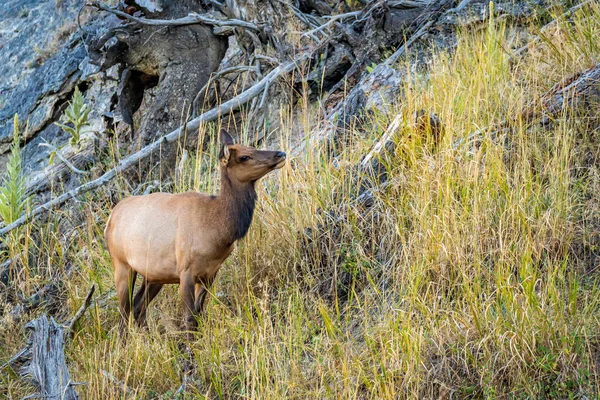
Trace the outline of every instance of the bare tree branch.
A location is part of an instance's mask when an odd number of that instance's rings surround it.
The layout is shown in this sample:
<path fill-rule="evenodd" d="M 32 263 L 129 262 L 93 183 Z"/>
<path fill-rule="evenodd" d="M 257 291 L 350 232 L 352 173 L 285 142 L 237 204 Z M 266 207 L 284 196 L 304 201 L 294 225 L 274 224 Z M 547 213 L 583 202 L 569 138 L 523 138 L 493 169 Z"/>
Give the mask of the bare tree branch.
<path fill-rule="evenodd" d="M 332 24 L 337 21 L 348 18 L 356 18 L 362 14 L 363 10 L 358 10 L 360 11 L 355 11 L 337 15 L 330 17 L 329 21 L 324 24 L 309 31 L 304 33 L 303 36 L 309 36 L 329 27 Z"/>
<path fill-rule="evenodd" d="M 223 76 L 231 73 L 252 72 L 256 73 L 258 76 L 260 73 L 258 66 L 231 66 L 233 67 L 226 68 L 211 75 L 207 82 L 198 92 L 192 103 L 192 108 L 195 114 L 199 110 L 200 106 L 199 102 L 202 97 L 210 88 L 214 81 Z"/>
<path fill-rule="evenodd" d="M 221 20 L 212 18 L 196 13 L 191 13 L 185 17 L 171 20 L 149 19 L 141 17 L 136 17 L 119 10 L 113 8 L 99 1 L 90 1 L 88 5 L 124 18 L 144 25 L 161 26 L 181 26 L 197 24 L 203 24 L 221 27 L 239 27 L 260 33 L 260 30 L 258 26 L 249 22 L 235 19 Z"/>

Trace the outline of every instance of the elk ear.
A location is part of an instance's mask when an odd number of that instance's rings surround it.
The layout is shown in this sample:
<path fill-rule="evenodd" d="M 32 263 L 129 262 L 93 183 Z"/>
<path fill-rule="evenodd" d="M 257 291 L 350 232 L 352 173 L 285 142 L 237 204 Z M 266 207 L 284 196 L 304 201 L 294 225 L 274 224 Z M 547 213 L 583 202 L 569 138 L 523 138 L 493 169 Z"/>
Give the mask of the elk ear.
<path fill-rule="evenodd" d="M 227 165 L 229 161 L 230 157 L 230 154 L 229 147 L 227 144 L 223 144 L 221 150 L 219 158 L 221 162 L 223 165 Z"/>
<path fill-rule="evenodd" d="M 233 139 L 230 135 L 225 129 L 221 129 L 220 134 L 220 140 L 223 145 L 233 145 L 234 143 Z"/>
<path fill-rule="evenodd" d="M 219 158 L 223 165 L 227 165 L 229 161 L 230 156 L 230 152 L 229 147 L 234 144 L 232 138 L 226 130 L 222 129 L 220 133 L 221 147 Z"/>

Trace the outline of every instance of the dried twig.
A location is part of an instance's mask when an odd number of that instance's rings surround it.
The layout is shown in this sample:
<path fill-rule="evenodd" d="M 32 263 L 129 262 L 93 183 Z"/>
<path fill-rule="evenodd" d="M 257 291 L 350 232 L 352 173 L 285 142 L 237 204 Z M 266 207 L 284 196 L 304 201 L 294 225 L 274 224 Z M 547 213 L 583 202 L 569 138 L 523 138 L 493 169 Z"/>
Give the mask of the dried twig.
<path fill-rule="evenodd" d="M 189 379 L 189 375 L 187 374 L 186 374 L 183 379 L 183 381 L 182 383 L 176 392 L 174 393 L 173 398 L 175 398 L 176 399 L 184 396 L 187 385 Z"/>
<path fill-rule="evenodd" d="M 309 36 L 321 31 L 327 28 L 332 24 L 337 21 L 348 18 L 356 18 L 362 14 L 363 10 L 358 10 L 360 11 L 355 11 L 342 14 L 335 15 L 329 17 L 329 21 L 324 24 L 304 33 L 302 36 Z"/>
<path fill-rule="evenodd" d="M 81 170 L 76 167 L 64 157 L 56 147 L 49 143 L 45 142 L 46 143 L 41 143 L 37 146 L 47 147 L 54 151 L 55 155 L 73 172 L 80 175 L 89 175 L 90 173 L 89 171 L 85 171 Z"/>
<path fill-rule="evenodd" d="M 128 395 L 132 396 L 135 394 L 126 384 L 126 383 L 116 378 L 115 376 L 108 372 L 102 369 L 98 369 L 104 377 L 116 386 L 121 387 Z"/>
<path fill-rule="evenodd" d="M 73 337 L 74 331 L 73 329 L 75 325 L 92 303 L 92 297 L 95 291 L 95 285 L 92 285 L 84 301 L 75 315 L 66 325 L 66 330 L 71 338 Z"/>
<path fill-rule="evenodd" d="M 463 0 L 454 8 L 450 9 L 447 11 L 448 13 L 452 12 L 457 13 L 463 10 L 472 0 Z"/>
<path fill-rule="evenodd" d="M 254 58 L 261 60 L 264 60 L 270 62 L 271 64 L 278 65 L 282 63 L 277 59 L 273 57 L 268 56 L 259 54 L 254 54 Z"/>
<path fill-rule="evenodd" d="M 432 2 L 428 0 L 415 1 L 407 0 L 398 0 L 396 1 L 390 1 L 387 3 L 388 7 L 393 8 L 421 8 L 427 6 Z M 463 2 L 466 1 L 468 2 L 472 0 L 463 0 Z"/>
<path fill-rule="evenodd" d="M 318 28 L 318 21 L 316 21 L 316 18 L 309 14 L 306 14 L 299 10 L 298 8 L 284 0 L 279 0 L 280 3 L 288 7 L 295 16 L 307 26 L 310 28 Z M 304 36 L 308 36 L 316 42 L 320 42 L 320 39 L 312 33 L 307 32 L 302 35 Z"/>

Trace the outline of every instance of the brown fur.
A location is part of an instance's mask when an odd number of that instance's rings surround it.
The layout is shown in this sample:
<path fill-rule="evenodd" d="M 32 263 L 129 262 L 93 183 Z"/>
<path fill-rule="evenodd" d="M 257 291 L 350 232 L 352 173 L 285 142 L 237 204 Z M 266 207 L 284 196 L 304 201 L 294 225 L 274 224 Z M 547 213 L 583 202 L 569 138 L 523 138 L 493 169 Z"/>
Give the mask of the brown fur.
<path fill-rule="evenodd" d="M 245 236 L 251 223 L 256 199 L 255 182 L 269 172 L 282 167 L 285 162 L 285 153 L 274 151 L 263 151 L 235 144 L 227 132 L 221 131 L 222 146 L 220 155 L 221 171 L 221 193 L 217 196 L 191 192 L 176 194 L 159 193 L 126 198 L 115 207 L 106 225 L 105 236 L 114 267 L 114 275 L 123 323 L 127 322 L 133 303 L 134 317 L 140 325 L 144 325 L 147 305 L 158 294 L 163 284 L 179 284 L 185 312 L 185 326 L 189 331 L 197 328 L 196 315 L 201 312 L 206 292 L 222 264 L 232 251 L 235 241 Z M 133 287 L 138 273 L 144 277 L 141 288 L 132 300 Z"/>

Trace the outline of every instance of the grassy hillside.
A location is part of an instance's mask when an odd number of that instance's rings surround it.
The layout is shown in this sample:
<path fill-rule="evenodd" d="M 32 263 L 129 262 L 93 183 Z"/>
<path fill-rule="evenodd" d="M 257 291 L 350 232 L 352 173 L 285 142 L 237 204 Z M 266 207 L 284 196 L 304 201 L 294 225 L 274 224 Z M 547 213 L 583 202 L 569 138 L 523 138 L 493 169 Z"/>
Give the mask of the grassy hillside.
<path fill-rule="evenodd" d="M 176 287 L 166 287 L 150 307 L 148 332 L 132 326 L 126 339 L 118 335 L 118 309 L 110 260 L 101 234 L 112 207 L 104 192 L 96 192 L 74 206 L 79 212 L 56 213 L 46 225 L 25 228 L 23 242 L 10 250 L 29 254 L 18 283 L 23 290 L 37 288 L 56 272 L 72 267 L 65 291 L 70 310 L 77 310 L 92 282 L 100 288 L 95 303 L 80 324 L 66 354 L 73 380 L 87 383 L 76 390 L 88 399 L 145 398 L 172 398 L 180 386 L 183 365 L 190 361 L 195 369 L 186 387 L 187 396 L 199 398 L 559 398 L 598 398 L 600 385 L 600 257 L 600 104 L 565 111 L 561 117 L 543 124 L 525 124 L 520 111 L 539 105 L 541 96 L 557 82 L 600 63 L 600 7 L 592 4 L 568 22 L 560 19 L 524 57 L 511 58 L 515 35 L 503 22 L 492 19 L 485 30 L 461 32 L 453 53 L 436 52 L 431 64 L 419 70 L 411 67 L 411 54 L 396 67 L 408 71 L 402 97 L 392 113 L 372 112 L 365 125 L 355 127 L 334 159 L 327 157 L 324 145 L 306 142 L 305 151 L 260 183 L 259 203 L 252 229 L 219 272 L 197 334 L 186 352 L 180 331 L 181 309 Z M 404 116 L 394 155 L 384 160 L 391 184 L 376 193 L 375 205 L 367 209 L 353 202 L 358 184 L 350 172 L 399 113 Z M 186 158 L 175 183 L 162 190 L 218 192 L 215 143 L 208 150 Z M 312 132 L 320 128 L 319 111 L 304 100 L 299 109 L 282 110 L 281 148 L 292 153 L 300 131 Z M 422 108 L 436 113 L 446 126 L 443 141 L 436 149 L 415 130 L 413 114 Z M 0 362 L 8 359 L 22 347 L 25 339 L 21 324 L 0 333 Z M 7 368 L 0 373 L 0 395 L 16 399 L 30 392 Z M 480 147 L 456 144 L 479 129 L 485 135 Z M 513 121 L 493 139 L 487 127 L 506 121 Z M 119 178 L 117 198 L 127 196 L 134 190 Z M 70 219 L 73 229 L 56 229 L 59 218 Z M 315 239 L 310 247 L 303 237 L 309 227 Z M 114 164 L 119 155 L 114 150 L 107 158 L 107 165 Z M 43 239 L 36 243 L 26 238 L 34 231 Z"/>

